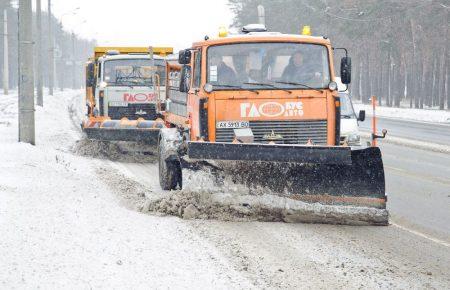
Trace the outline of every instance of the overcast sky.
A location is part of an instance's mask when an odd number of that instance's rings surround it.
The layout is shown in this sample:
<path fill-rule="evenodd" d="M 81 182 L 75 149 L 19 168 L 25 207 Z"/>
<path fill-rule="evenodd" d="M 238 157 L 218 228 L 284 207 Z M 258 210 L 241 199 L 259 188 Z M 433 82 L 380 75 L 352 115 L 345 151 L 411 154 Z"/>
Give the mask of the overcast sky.
<path fill-rule="evenodd" d="M 217 34 L 220 26 L 230 26 L 233 16 L 227 4 L 227 0 L 161 0 L 157 1 L 149 0 L 128 0 L 124 1 L 104 0 L 52 0 L 52 9 L 57 18 L 62 19 L 64 28 L 88 38 L 97 39 L 99 45 L 160 46 L 175 46 L 177 50 L 190 46 L 192 42 L 201 39 L 206 35 L 213 35 Z M 42 5 L 46 11 L 47 0 L 42 0 Z M 76 14 L 70 12 L 78 8 Z"/>

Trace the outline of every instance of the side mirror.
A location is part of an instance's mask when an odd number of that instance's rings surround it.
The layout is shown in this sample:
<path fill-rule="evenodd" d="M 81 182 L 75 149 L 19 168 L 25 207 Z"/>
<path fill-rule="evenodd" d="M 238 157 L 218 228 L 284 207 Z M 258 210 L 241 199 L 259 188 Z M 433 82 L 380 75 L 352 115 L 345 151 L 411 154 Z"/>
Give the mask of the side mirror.
<path fill-rule="evenodd" d="M 189 91 L 190 81 L 190 77 L 191 70 L 190 66 L 186 65 L 183 65 L 181 69 L 180 82 L 179 92 L 187 93 Z"/>
<path fill-rule="evenodd" d="M 359 114 L 358 121 L 364 122 L 366 116 L 365 115 L 365 110 L 361 110 L 360 112 L 359 110 Z"/>
<path fill-rule="evenodd" d="M 179 56 L 178 60 L 179 64 L 186 65 L 186 64 L 190 64 L 191 60 L 191 55 L 192 55 L 190 50 L 188 49 L 184 50 L 179 51 Z"/>
<path fill-rule="evenodd" d="M 87 66 L 86 70 L 87 70 L 86 82 L 86 86 L 89 87 L 93 87 L 95 83 L 95 70 L 94 63 L 89 63 Z"/>
<path fill-rule="evenodd" d="M 343 84 L 350 84 L 351 82 L 351 58 L 349 57 L 343 57 L 341 60 L 341 67 L 340 74 L 341 80 Z"/>

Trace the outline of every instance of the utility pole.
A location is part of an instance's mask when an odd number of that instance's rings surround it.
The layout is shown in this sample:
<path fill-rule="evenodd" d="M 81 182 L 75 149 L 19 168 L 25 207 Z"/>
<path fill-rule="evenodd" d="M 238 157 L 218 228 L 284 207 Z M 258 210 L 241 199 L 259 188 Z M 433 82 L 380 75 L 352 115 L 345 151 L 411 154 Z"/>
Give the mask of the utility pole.
<path fill-rule="evenodd" d="M 73 31 L 71 35 L 72 45 L 72 88 L 75 89 L 76 89 L 76 71 L 75 54 L 75 34 Z"/>
<path fill-rule="evenodd" d="M 29 143 L 35 146 L 35 129 L 34 106 L 34 83 L 33 60 L 32 22 L 32 7 L 31 0 L 19 0 L 19 50 L 19 121 L 19 142 Z"/>
<path fill-rule="evenodd" d="M 49 76 L 49 95 L 53 95 L 54 77 L 54 45 L 52 27 L 52 21 L 51 4 L 51 0 L 48 0 L 48 26 L 49 54 L 49 68 L 48 72 Z"/>
<path fill-rule="evenodd" d="M 36 14 L 37 42 L 37 105 L 42 107 L 43 105 L 43 85 L 42 64 L 42 58 L 43 60 L 42 51 L 42 33 L 41 4 L 41 0 L 36 0 Z"/>
<path fill-rule="evenodd" d="M 4 41 L 3 48 L 4 55 L 4 60 L 3 65 L 4 63 L 3 70 L 3 87 L 4 95 L 8 95 L 9 85 L 9 67 L 8 38 L 7 17 L 7 11 L 5 8 L 4 13 L 4 32 L 3 37 Z"/>

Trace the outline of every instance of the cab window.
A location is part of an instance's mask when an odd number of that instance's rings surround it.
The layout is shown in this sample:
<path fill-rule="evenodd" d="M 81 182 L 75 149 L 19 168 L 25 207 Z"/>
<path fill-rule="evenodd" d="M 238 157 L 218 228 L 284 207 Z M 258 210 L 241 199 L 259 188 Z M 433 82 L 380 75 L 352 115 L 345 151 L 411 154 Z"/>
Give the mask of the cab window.
<path fill-rule="evenodd" d="M 202 55 L 200 51 L 198 51 L 195 53 L 194 72 L 193 88 L 198 88 L 200 87 L 201 79 L 201 61 Z"/>

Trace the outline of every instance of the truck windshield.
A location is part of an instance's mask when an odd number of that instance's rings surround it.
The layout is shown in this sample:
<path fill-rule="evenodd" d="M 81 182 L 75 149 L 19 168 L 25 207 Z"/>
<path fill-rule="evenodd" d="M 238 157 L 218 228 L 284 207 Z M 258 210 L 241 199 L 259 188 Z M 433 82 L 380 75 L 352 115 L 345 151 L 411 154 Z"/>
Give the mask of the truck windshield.
<path fill-rule="evenodd" d="M 320 89 L 327 88 L 330 81 L 330 72 L 327 47 L 322 45 L 299 43 L 244 43 L 213 46 L 208 49 L 208 82 L 219 89 L 231 86 L 236 86 L 247 89 L 272 89 L 277 88 L 294 89 Z"/>
<path fill-rule="evenodd" d="M 344 118 L 349 119 L 356 118 L 356 116 L 350 96 L 348 93 L 339 93 L 340 100 L 341 104 L 341 117 Z"/>
<path fill-rule="evenodd" d="M 106 82 L 111 86 L 150 86 L 154 84 L 151 77 L 152 69 L 150 59 L 119 59 L 117 60 L 107 60 L 104 64 L 104 81 Z M 163 60 L 153 60 L 156 67 L 156 72 L 159 76 L 160 80 L 160 85 L 164 85 L 165 81 L 165 66 Z"/>

